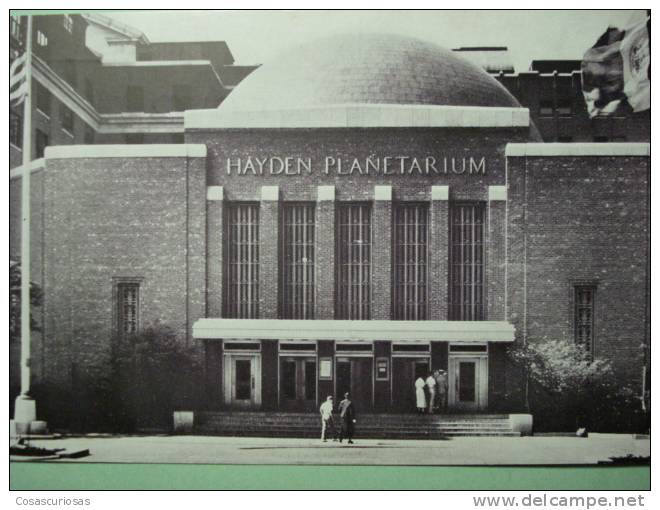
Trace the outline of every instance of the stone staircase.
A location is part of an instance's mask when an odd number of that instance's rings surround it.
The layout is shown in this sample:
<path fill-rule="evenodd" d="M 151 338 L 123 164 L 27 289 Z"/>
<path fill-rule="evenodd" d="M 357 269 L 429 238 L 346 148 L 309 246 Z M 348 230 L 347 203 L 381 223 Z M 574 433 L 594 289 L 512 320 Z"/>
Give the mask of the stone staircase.
<path fill-rule="evenodd" d="M 507 414 L 438 415 L 394 414 L 360 414 L 356 425 L 355 438 L 394 439 L 439 439 L 451 436 L 519 436 L 520 432 L 514 432 Z M 267 437 L 320 437 L 320 417 L 315 413 L 252 412 L 208 411 L 194 414 L 193 434 L 205 435 Z"/>

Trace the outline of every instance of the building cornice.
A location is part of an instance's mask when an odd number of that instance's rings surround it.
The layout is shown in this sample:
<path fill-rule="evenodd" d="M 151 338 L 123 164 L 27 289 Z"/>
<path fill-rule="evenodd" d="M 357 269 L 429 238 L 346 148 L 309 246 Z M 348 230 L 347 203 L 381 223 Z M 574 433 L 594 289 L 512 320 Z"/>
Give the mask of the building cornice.
<path fill-rule="evenodd" d="M 308 341 L 323 340 L 356 341 L 384 340 L 402 342 L 433 341 L 445 341 L 471 343 L 482 342 L 514 342 L 514 326 L 506 321 L 438 321 L 342 320 L 292 320 L 203 318 L 196 321 L 193 326 L 193 337 L 197 339 L 220 339 L 224 338 L 243 339 L 303 340 Z"/>
<path fill-rule="evenodd" d="M 98 132 L 102 134 L 131 133 L 184 133 L 184 121 L 183 112 L 157 113 L 141 113 L 130 113 L 100 114 L 100 121 Z"/>
<path fill-rule="evenodd" d="M 185 111 L 185 129 L 272 128 L 369 128 L 402 127 L 483 128 L 528 128 L 530 124 L 529 110 L 525 108 L 449 106 L 439 105 L 352 104 L 351 104 L 332 105 L 281 110 L 225 110 L 221 107 L 214 109 Z"/>
<path fill-rule="evenodd" d="M 505 152 L 506 157 L 530 157 L 591 156 L 639 156 L 646 157 L 650 155 L 650 143 L 629 143 L 510 143 L 506 145 Z"/>

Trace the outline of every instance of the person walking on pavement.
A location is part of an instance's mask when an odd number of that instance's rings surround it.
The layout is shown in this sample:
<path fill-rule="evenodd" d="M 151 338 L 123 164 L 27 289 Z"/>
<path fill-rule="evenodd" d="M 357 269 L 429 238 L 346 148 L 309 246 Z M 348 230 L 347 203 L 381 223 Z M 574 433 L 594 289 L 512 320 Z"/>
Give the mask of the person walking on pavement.
<path fill-rule="evenodd" d="M 320 412 L 322 424 L 321 438 L 323 442 L 327 442 L 327 436 L 329 429 L 331 432 L 333 437 L 333 441 L 337 441 L 337 435 L 336 428 L 334 422 L 333 415 L 333 411 L 334 405 L 332 396 L 328 396 L 326 400 L 320 407 Z"/>
<path fill-rule="evenodd" d="M 434 410 L 435 401 L 436 395 L 436 381 L 432 373 L 429 372 L 428 376 L 425 381 L 427 386 L 429 395 L 428 410 L 428 414 L 433 414 Z"/>
<path fill-rule="evenodd" d="M 424 413 L 426 409 L 426 398 L 424 389 L 425 387 L 425 382 L 421 375 L 415 380 L 416 405 L 417 413 L 420 414 Z"/>
<path fill-rule="evenodd" d="M 350 399 L 348 391 L 344 396 L 345 398 L 340 402 L 338 411 L 340 415 L 341 425 L 339 440 L 340 444 L 344 438 L 348 438 L 348 444 L 353 444 L 354 425 L 356 422 L 355 416 L 356 416 L 354 403 Z"/>

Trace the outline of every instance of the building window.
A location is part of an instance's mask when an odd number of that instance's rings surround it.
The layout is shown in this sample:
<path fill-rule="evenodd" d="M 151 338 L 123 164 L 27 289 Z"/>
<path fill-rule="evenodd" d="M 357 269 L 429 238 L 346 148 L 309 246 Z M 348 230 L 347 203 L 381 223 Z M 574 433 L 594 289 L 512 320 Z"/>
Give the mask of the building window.
<path fill-rule="evenodd" d="M 12 37 L 22 45 L 24 42 L 25 35 L 23 21 L 23 17 L 11 16 L 10 19 L 10 32 Z"/>
<path fill-rule="evenodd" d="M 315 229 L 315 208 L 313 204 L 285 204 L 282 209 L 281 248 L 282 257 L 281 274 L 281 288 L 282 292 L 281 307 L 282 317 L 286 319 L 314 319 L 315 274 L 314 269 Z"/>
<path fill-rule="evenodd" d="M 398 204 L 394 211 L 393 245 L 394 251 L 393 298 L 393 315 L 395 320 L 425 320 L 427 316 L 427 271 L 428 207 L 424 204 Z"/>
<path fill-rule="evenodd" d="M 73 136 L 74 128 L 74 117 L 73 113 L 69 108 L 62 104 L 60 106 L 60 117 L 61 125 L 62 129 L 66 131 Z"/>
<path fill-rule="evenodd" d="M 554 114 L 554 104 L 552 100 L 541 100 L 539 104 L 539 115 L 545 117 L 552 117 Z"/>
<path fill-rule="evenodd" d="M 175 85 L 173 89 L 173 111 L 180 112 L 190 108 L 191 106 L 191 89 L 190 85 L 186 84 L 180 85 Z"/>
<path fill-rule="evenodd" d="M 449 319 L 468 321 L 484 320 L 483 280 L 484 276 L 484 227 L 485 209 L 483 204 L 468 203 L 464 204 L 453 204 L 450 210 L 450 248 L 449 252 L 450 274 Z"/>
<path fill-rule="evenodd" d="M 46 47 L 48 44 L 48 39 L 46 35 L 41 31 L 37 29 L 37 43 L 39 46 Z"/>
<path fill-rule="evenodd" d="M 68 15 L 64 15 L 63 18 L 63 25 L 66 30 L 70 33 L 74 32 L 73 31 L 73 24 L 74 22 L 72 16 Z"/>
<path fill-rule="evenodd" d="M 87 144 L 94 144 L 95 140 L 95 133 L 93 129 L 89 126 L 87 125 L 85 126 L 84 137 L 84 143 Z"/>
<path fill-rule="evenodd" d="M 337 207 L 337 254 L 336 302 L 335 306 L 337 319 L 356 320 L 370 320 L 371 304 L 371 207 L 367 204 L 342 204 Z"/>
<path fill-rule="evenodd" d="M 23 136 L 23 125 L 22 118 L 19 114 L 12 110 L 10 110 L 10 143 L 19 149 L 22 148 Z"/>
<path fill-rule="evenodd" d="M 224 302 L 224 316 L 230 318 L 257 318 L 259 313 L 259 206 L 255 204 L 229 204 L 226 211 L 225 230 L 225 248 L 224 287 L 225 291 Z"/>
<path fill-rule="evenodd" d="M 94 102 L 94 90 L 93 83 L 89 78 L 85 78 L 85 96 L 88 101 L 93 104 Z"/>
<path fill-rule="evenodd" d="M 139 282 L 122 282 L 117 284 L 117 330 L 121 337 L 125 337 L 129 335 L 137 333 L 139 326 L 139 302 L 140 286 Z"/>
<path fill-rule="evenodd" d="M 36 104 L 37 109 L 45 115 L 50 117 L 51 107 L 51 94 L 41 83 L 35 82 Z"/>
<path fill-rule="evenodd" d="M 574 298 L 575 302 L 575 343 L 584 349 L 588 354 L 593 354 L 594 330 L 594 308 L 595 286 L 591 285 L 576 285 L 575 290 Z"/>
<path fill-rule="evenodd" d="M 35 158 L 42 158 L 44 155 L 45 149 L 49 144 L 49 135 L 38 129 L 37 128 L 35 135 L 35 153 L 36 151 Z"/>
<path fill-rule="evenodd" d="M 76 89 L 77 83 L 76 62 L 72 59 L 66 59 L 64 62 L 64 78 L 67 83 Z"/>
<path fill-rule="evenodd" d="M 127 112 L 144 112 L 144 95 L 143 88 L 139 86 L 127 86 Z"/>

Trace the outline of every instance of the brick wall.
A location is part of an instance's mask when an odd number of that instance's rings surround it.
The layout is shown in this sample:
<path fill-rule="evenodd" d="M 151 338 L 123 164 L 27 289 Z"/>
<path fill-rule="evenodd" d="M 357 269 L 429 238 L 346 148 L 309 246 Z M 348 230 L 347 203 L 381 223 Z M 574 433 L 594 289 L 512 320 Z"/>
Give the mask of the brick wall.
<path fill-rule="evenodd" d="M 641 346 L 645 340 L 647 285 L 647 259 L 649 159 L 640 157 L 518 157 L 509 159 L 508 281 L 510 316 L 516 327 L 518 339 L 522 339 L 526 328 L 529 342 L 556 339 L 573 341 L 573 285 L 577 282 L 592 282 L 597 286 L 595 302 L 595 356 L 611 359 L 623 382 L 639 385 L 644 354 Z"/>

